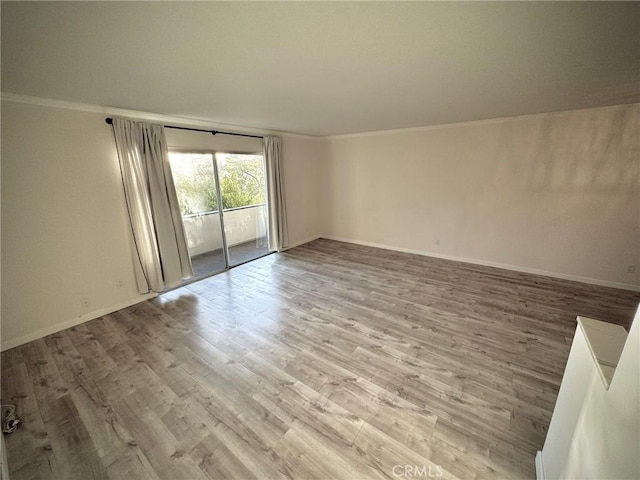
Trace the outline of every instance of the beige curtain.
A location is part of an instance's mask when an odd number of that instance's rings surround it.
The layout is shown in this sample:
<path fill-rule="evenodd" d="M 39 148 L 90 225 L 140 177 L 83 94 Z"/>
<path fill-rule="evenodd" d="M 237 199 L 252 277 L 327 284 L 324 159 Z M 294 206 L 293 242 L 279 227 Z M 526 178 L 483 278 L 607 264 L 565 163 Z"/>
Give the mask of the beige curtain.
<path fill-rule="evenodd" d="M 137 284 L 140 293 L 157 292 L 179 285 L 182 279 L 194 276 L 188 251 L 183 224 L 169 162 L 167 146 L 163 126 L 123 119 L 113 118 L 113 127 L 134 243 L 134 260 Z"/>
<path fill-rule="evenodd" d="M 263 141 L 264 145 L 264 152 L 267 177 L 268 208 L 269 216 L 268 243 L 270 250 L 275 250 L 280 251 L 288 247 L 288 232 L 285 197 L 284 190 L 284 178 L 281 160 L 281 141 L 280 137 L 265 136 Z"/>

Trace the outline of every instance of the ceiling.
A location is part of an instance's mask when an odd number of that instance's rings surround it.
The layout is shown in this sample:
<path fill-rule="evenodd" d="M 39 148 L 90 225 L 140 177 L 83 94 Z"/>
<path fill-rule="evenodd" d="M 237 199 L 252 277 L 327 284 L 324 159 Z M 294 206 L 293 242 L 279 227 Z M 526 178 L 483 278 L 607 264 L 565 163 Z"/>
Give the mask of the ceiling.
<path fill-rule="evenodd" d="M 640 102 L 640 2 L 467 2 L 50 2 L 0 2 L 2 27 L 2 92 L 6 92 L 208 120 L 212 122 L 322 136 L 415 127 L 510 116 Z"/>

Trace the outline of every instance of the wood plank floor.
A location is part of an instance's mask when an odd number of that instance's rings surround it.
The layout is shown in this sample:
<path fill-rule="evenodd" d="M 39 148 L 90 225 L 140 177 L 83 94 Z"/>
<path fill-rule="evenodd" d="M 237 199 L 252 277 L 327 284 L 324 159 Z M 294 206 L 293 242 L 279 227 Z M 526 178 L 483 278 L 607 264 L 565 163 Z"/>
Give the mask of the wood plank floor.
<path fill-rule="evenodd" d="M 584 315 L 628 326 L 640 299 L 639 294 L 324 240 L 318 240 L 281 254 L 272 255 L 148 301 L 2 353 L 2 403 L 14 403 L 23 422 L 19 430 L 6 438 L 11 479 L 224 479 L 350 479 L 419 478 L 504 479 L 534 478 L 534 455 L 542 446 L 575 328 L 575 316 Z"/>

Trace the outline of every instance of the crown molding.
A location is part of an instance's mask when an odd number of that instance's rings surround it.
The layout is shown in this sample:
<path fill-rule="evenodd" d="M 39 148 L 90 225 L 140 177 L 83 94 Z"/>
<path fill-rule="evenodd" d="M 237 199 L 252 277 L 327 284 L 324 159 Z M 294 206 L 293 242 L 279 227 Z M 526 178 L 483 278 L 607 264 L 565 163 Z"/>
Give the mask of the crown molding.
<path fill-rule="evenodd" d="M 1 92 L 2 101 L 70 110 L 103 114 L 107 116 L 114 116 L 160 123 L 173 124 L 180 126 L 218 130 L 229 130 L 234 132 L 261 135 L 276 135 L 284 137 L 289 137 L 318 140 L 323 137 L 318 137 L 274 130 L 269 130 L 231 124 L 214 122 L 203 119 L 169 115 L 135 110 L 54 99 L 6 92 Z"/>
<path fill-rule="evenodd" d="M 624 104 L 582 109 L 557 111 L 515 116 L 476 120 L 464 122 L 458 122 L 428 126 L 416 127 L 357 133 L 350 134 L 326 136 L 321 138 L 331 140 L 336 140 L 365 137 L 411 133 L 454 128 L 493 124 L 509 121 L 529 120 L 538 118 L 559 116 L 577 112 L 599 111 L 624 108 L 639 107 L 640 103 L 632 103 L 630 104 Z"/>
<path fill-rule="evenodd" d="M 240 133 L 263 135 L 271 135 L 312 140 L 336 140 L 365 137 L 411 133 L 454 128 L 501 123 L 507 121 L 514 121 L 566 115 L 575 112 L 599 111 L 623 108 L 639 107 L 640 103 L 623 104 L 609 106 L 514 116 L 435 125 L 337 135 L 321 136 L 314 136 L 282 131 L 262 129 L 231 124 L 213 122 L 208 120 L 188 117 L 177 116 L 113 107 L 18 94 L 7 92 L 1 92 L 2 101 L 25 104 L 103 114 L 109 116 L 116 116 L 161 123 L 168 123 L 197 128 L 228 130 Z"/>

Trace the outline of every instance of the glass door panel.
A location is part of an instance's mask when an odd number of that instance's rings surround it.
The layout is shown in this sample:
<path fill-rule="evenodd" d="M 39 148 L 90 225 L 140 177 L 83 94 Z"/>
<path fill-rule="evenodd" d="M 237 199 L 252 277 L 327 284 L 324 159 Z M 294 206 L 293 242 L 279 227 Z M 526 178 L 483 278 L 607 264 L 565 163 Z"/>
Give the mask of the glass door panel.
<path fill-rule="evenodd" d="M 228 258 L 225 248 L 225 242 L 219 206 L 219 196 L 217 185 L 213 153 L 190 153 L 170 152 L 170 163 L 183 220 L 187 242 L 195 277 L 203 277 L 226 270 L 228 266 Z"/>
<path fill-rule="evenodd" d="M 256 155 L 217 153 L 216 158 L 224 220 L 224 231 L 227 242 L 230 266 L 235 266 L 260 257 L 269 253 L 267 238 L 268 220 L 265 169 L 263 155 Z"/>

